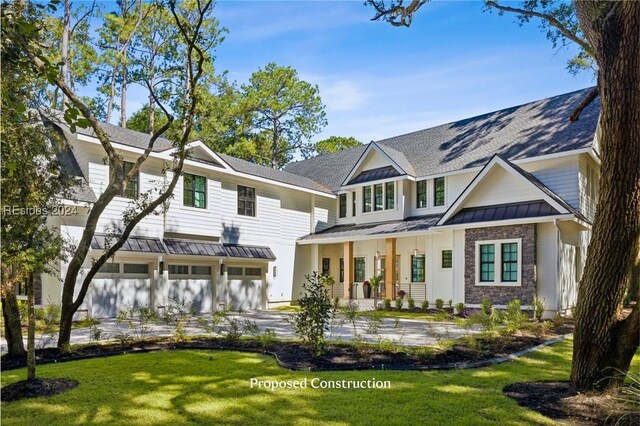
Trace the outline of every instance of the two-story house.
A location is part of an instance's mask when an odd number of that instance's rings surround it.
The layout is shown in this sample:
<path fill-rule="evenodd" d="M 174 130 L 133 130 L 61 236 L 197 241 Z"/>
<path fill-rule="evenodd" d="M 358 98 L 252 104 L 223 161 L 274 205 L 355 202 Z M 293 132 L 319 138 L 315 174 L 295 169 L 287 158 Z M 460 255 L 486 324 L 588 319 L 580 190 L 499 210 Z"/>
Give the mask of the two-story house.
<path fill-rule="evenodd" d="M 518 297 L 524 306 L 532 306 L 534 295 L 544 301 L 548 315 L 571 308 L 574 304 L 585 258 L 598 190 L 599 158 L 595 137 L 599 109 L 598 102 L 589 106 L 575 124 L 568 121 L 569 114 L 589 90 L 583 90 L 375 142 L 360 147 L 291 164 L 284 170 L 316 180 L 338 195 L 335 203 L 336 225 L 298 239 L 299 259 L 308 259 L 308 270 L 318 270 L 336 277 L 333 294 L 353 298 L 363 298 L 363 282 L 379 274 L 383 275 L 382 297 L 394 298 L 401 289 L 419 304 L 423 299 L 462 302 L 469 306 L 478 306 L 485 297 L 499 307 Z"/>
<path fill-rule="evenodd" d="M 547 315 L 572 308 L 586 253 L 598 189 L 599 159 L 595 137 L 599 107 L 597 102 L 585 109 L 577 123 L 569 123 L 568 116 L 587 89 L 455 122 L 290 164 L 283 170 L 274 170 L 214 152 L 198 141 L 191 143 L 191 155 L 169 205 L 140 223 L 127 243 L 94 279 L 84 306 L 95 315 L 111 316 L 128 304 L 165 306 L 171 298 L 186 299 L 201 313 L 226 305 L 256 309 L 293 301 L 299 297 L 305 274 L 316 271 L 334 276 L 336 283 L 331 290 L 336 297 L 363 298 L 363 281 L 382 273 L 384 297 L 394 298 L 401 289 L 417 301 L 441 299 L 473 306 L 486 297 L 498 306 L 518 297 L 525 306 L 532 304 L 534 294 L 545 301 Z M 70 169 L 88 183 L 66 204 L 77 206 L 77 215 L 52 218 L 65 236 L 78 240 L 86 219 L 86 207 L 104 190 L 109 173 L 99 141 L 86 129 L 72 135 L 59 123 L 71 144 Z M 85 267 L 109 244 L 107 235 L 122 229 L 122 214 L 132 200 L 168 182 L 173 149 L 170 141 L 160 139 L 134 182 L 104 212 Z M 134 161 L 146 145 L 148 135 L 109 125 L 104 126 L 124 161 Z M 42 302 L 59 303 L 65 264 L 60 264 L 60 276 L 42 276 Z"/>

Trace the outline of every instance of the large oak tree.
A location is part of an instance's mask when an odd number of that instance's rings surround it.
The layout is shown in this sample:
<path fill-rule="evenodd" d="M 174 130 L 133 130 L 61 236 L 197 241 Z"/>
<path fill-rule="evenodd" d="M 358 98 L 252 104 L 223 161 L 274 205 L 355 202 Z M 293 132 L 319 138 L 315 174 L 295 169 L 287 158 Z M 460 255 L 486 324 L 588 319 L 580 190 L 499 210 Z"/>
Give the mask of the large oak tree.
<path fill-rule="evenodd" d="M 600 191 L 585 268 L 579 287 L 575 316 L 576 321 L 571 382 L 577 390 L 605 389 L 620 383 L 630 366 L 631 360 L 640 343 L 640 302 L 625 316 L 622 312 L 622 301 L 636 264 L 640 247 L 640 3 L 634 0 L 553 2 L 548 0 L 526 0 L 517 8 L 494 1 L 485 1 L 487 9 L 517 14 L 521 23 L 538 18 L 554 43 L 575 42 L 580 46 L 580 53 L 573 61 L 573 67 L 588 67 L 592 61 L 597 69 L 598 86 L 567 119 L 573 121 L 577 120 L 582 109 L 599 95 L 601 107 L 597 136 L 601 156 Z M 429 0 L 413 0 L 406 5 L 400 0 L 387 4 L 383 1 L 367 0 L 377 11 L 373 19 L 382 19 L 398 26 L 409 26 L 415 14 Z"/>

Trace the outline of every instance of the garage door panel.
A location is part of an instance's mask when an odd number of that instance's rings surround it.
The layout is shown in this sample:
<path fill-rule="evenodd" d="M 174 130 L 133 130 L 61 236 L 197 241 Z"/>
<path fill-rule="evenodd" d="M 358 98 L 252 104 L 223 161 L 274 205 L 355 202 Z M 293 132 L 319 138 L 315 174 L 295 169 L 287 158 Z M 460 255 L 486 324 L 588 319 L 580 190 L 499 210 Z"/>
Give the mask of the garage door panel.
<path fill-rule="evenodd" d="M 131 306 L 137 308 L 150 305 L 150 280 L 147 278 L 129 278 L 117 280 L 117 305 L 119 309 L 124 309 Z"/>
<path fill-rule="evenodd" d="M 212 285 L 210 279 L 174 279 L 170 281 L 168 294 L 169 300 L 184 300 L 184 302 L 191 304 L 196 313 L 211 312 L 213 307 L 212 300 Z"/>
<path fill-rule="evenodd" d="M 95 317 L 115 317 L 119 311 L 123 310 L 131 306 L 137 308 L 150 305 L 150 279 L 142 277 L 136 278 L 118 276 L 114 276 L 109 278 L 97 278 L 92 280 L 90 288 L 90 313 Z"/>
<path fill-rule="evenodd" d="M 90 292 L 90 296 L 91 306 L 90 311 L 92 316 L 97 317 L 115 317 L 117 313 L 117 287 L 114 279 L 93 279 L 91 283 Z"/>
<path fill-rule="evenodd" d="M 260 309 L 262 306 L 262 290 L 263 282 L 259 279 L 229 279 L 229 292 L 228 296 L 235 309 Z"/>

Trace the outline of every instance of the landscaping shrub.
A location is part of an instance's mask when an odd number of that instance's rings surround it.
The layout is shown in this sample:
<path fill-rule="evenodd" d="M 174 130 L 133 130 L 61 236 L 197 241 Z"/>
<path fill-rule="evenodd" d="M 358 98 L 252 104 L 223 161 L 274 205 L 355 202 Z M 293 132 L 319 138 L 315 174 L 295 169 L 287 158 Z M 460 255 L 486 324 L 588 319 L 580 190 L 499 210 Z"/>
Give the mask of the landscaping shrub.
<path fill-rule="evenodd" d="M 448 302 L 448 304 L 449 308 L 453 308 L 453 301 L 450 299 Z"/>
<path fill-rule="evenodd" d="M 493 306 L 491 302 L 488 298 L 483 298 L 481 302 L 481 312 L 486 315 L 491 315 L 492 310 Z"/>
<path fill-rule="evenodd" d="M 257 334 L 257 339 L 260 345 L 263 350 L 267 350 L 273 346 L 276 340 L 276 333 L 274 329 L 266 328 L 262 334 Z"/>
<path fill-rule="evenodd" d="M 162 317 L 164 322 L 174 328 L 172 333 L 175 340 L 179 342 L 184 342 L 186 339 L 186 327 L 190 318 L 195 314 L 192 304 L 187 302 L 184 298 L 181 299 L 175 298 L 170 300 L 169 304 L 166 308 Z"/>
<path fill-rule="evenodd" d="M 514 299 L 508 303 L 505 314 L 504 319 L 508 330 L 513 331 L 519 329 L 526 320 L 526 315 L 522 312 L 521 307 L 521 303 L 519 299 Z"/>
<path fill-rule="evenodd" d="M 401 310 L 403 306 L 403 298 L 402 300 L 399 296 L 397 299 L 396 297 L 395 303 L 396 309 Z"/>
<path fill-rule="evenodd" d="M 435 302 L 435 305 L 437 309 L 443 309 L 444 305 L 444 303 L 443 299 L 438 298 Z"/>
<path fill-rule="evenodd" d="M 461 303 L 456 304 L 456 311 L 458 315 L 462 315 L 464 312 L 464 303 L 460 302 Z"/>
<path fill-rule="evenodd" d="M 415 302 L 413 298 L 409 298 L 408 301 L 408 307 L 411 311 L 412 310 L 415 308 Z"/>
<path fill-rule="evenodd" d="M 384 309 L 388 311 L 391 309 L 391 299 L 387 298 L 384 301 Z"/>
<path fill-rule="evenodd" d="M 534 318 L 539 321 L 541 320 L 544 313 L 544 300 L 539 299 L 537 296 L 534 296 L 533 307 L 534 305 Z"/>
<path fill-rule="evenodd" d="M 373 310 L 370 315 L 364 316 L 366 323 L 367 328 L 366 332 L 370 335 L 377 335 L 383 323 L 383 316 L 381 311 Z"/>
<path fill-rule="evenodd" d="M 306 276 L 306 281 L 302 286 L 304 290 L 304 296 L 297 300 L 300 307 L 300 311 L 292 316 L 291 320 L 293 331 L 302 338 L 304 343 L 308 345 L 314 355 L 321 355 L 324 351 L 325 342 L 324 337 L 324 333 L 329 330 L 332 316 L 331 302 L 329 298 L 327 289 L 320 280 L 317 271 L 312 274 Z"/>
<path fill-rule="evenodd" d="M 128 304 L 123 310 L 119 311 L 116 317 L 116 324 L 125 324 L 128 330 L 130 331 L 129 338 L 138 339 L 143 339 L 152 333 L 151 325 L 159 322 L 159 317 L 156 311 L 148 305 L 143 305 L 139 307 L 134 307 Z"/>
<path fill-rule="evenodd" d="M 425 312 L 429 309 L 429 302 L 428 300 L 424 300 L 422 303 L 421 307 L 422 311 L 426 311 Z"/>
<path fill-rule="evenodd" d="M 359 310 L 359 304 L 351 299 L 347 304 L 341 307 L 339 311 L 343 319 L 342 323 L 347 322 L 351 324 L 353 337 L 357 337 L 357 320 L 360 319 Z"/>

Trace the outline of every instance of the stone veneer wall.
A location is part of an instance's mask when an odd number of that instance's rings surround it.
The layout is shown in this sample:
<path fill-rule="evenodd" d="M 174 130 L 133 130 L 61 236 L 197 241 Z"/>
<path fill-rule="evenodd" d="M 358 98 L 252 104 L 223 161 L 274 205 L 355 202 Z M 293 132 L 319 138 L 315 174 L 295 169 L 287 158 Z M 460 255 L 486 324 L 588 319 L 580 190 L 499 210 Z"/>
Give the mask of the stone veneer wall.
<path fill-rule="evenodd" d="M 513 299 L 520 299 L 522 305 L 532 305 L 536 287 L 536 276 L 535 272 L 536 256 L 536 224 L 530 224 L 495 227 L 465 229 L 465 304 L 480 304 L 483 298 L 487 298 L 494 304 L 505 305 Z M 522 238 L 522 243 L 520 248 L 522 252 L 521 275 L 521 286 L 475 286 L 475 266 L 477 261 L 475 247 L 476 241 L 509 239 Z M 496 274 L 500 273 L 500 267 L 496 267 Z"/>

